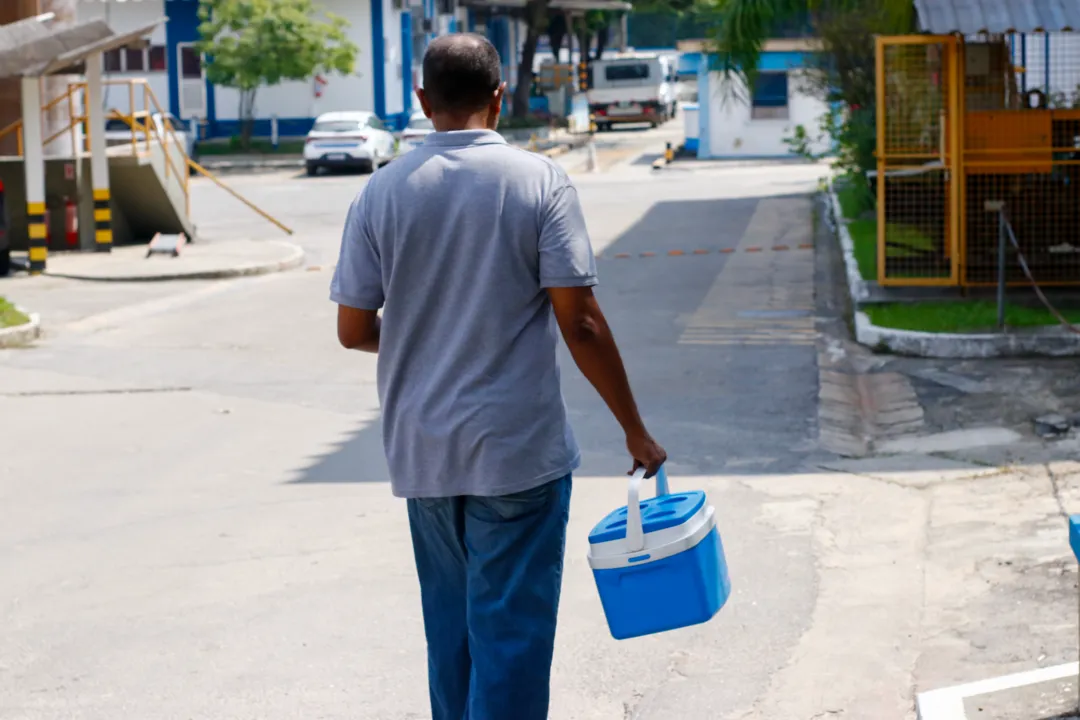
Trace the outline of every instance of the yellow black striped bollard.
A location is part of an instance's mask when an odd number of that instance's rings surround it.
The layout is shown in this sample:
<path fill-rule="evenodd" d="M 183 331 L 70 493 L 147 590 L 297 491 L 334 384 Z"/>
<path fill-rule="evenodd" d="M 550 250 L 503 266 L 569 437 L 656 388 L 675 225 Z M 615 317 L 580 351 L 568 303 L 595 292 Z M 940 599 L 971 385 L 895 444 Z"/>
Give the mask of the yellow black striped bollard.
<path fill-rule="evenodd" d="M 29 242 L 29 251 L 30 275 L 39 275 L 46 270 L 47 250 L 46 206 L 44 202 L 27 202 L 27 222 Z"/>
<path fill-rule="evenodd" d="M 110 190 L 106 188 L 93 190 L 94 206 L 95 236 L 95 250 L 99 252 L 110 252 L 113 240 L 113 232 L 111 222 Z"/>

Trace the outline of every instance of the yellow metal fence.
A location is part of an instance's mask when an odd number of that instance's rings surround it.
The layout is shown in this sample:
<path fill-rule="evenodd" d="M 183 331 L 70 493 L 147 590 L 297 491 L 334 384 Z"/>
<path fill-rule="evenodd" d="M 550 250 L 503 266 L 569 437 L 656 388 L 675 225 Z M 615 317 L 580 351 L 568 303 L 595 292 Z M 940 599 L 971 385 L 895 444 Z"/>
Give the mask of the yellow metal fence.
<path fill-rule="evenodd" d="M 998 216 L 987 209 L 1003 202 L 1032 271 L 1042 285 L 1080 284 L 1080 39 L 1067 34 L 1029 36 L 984 35 L 970 38 L 927 36 L 881 37 L 877 44 L 878 120 L 877 160 L 878 228 L 878 280 L 884 285 L 991 285 L 997 281 Z M 1009 283 L 1026 283 L 1018 263 L 1009 262 Z"/>

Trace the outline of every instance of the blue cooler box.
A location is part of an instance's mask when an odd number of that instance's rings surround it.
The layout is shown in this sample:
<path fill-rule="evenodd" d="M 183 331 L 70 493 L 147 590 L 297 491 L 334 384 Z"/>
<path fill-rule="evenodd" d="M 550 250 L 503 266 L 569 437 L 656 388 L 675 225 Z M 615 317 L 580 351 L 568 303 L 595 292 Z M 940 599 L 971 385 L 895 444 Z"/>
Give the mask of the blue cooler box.
<path fill-rule="evenodd" d="M 639 493 L 644 471 L 640 470 L 631 478 L 627 505 L 609 514 L 590 533 L 589 559 L 611 633 L 617 639 L 627 639 L 702 623 L 711 619 L 726 602 L 730 594 L 730 581 L 721 541 L 716 525 L 714 508 L 708 505 L 704 491 L 669 494 L 665 472 L 662 467 L 656 478 L 656 497 L 639 502 Z"/>

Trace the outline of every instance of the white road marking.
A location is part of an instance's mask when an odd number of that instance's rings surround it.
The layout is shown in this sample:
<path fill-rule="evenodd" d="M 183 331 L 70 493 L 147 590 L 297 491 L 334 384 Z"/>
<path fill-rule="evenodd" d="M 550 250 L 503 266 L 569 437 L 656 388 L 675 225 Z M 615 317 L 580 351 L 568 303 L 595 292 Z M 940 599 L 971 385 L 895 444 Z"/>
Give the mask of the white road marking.
<path fill-rule="evenodd" d="M 963 704 L 966 698 L 993 693 L 1080 675 L 1080 663 L 1073 662 L 1064 664 L 985 680 L 922 693 L 917 696 L 916 703 L 918 720 L 967 720 Z"/>

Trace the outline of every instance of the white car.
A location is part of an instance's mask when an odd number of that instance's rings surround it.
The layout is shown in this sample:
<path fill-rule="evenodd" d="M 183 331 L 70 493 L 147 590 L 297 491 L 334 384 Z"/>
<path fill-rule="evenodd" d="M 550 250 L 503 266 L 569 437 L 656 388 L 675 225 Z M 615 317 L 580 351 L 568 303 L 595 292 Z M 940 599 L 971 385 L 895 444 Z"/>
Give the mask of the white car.
<path fill-rule="evenodd" d="M 423 112 L 417 112 L 412 114 L 406 128 L 401 132 L 400 136 L 399 153 L 405 153 L 423 144 L 426 136 L 435 131 L 431 120 L 424 115 Z"/>
<path fill-rule="evenodd" d="M 321 168 L 354 168 L 370 173 L 393 158 L 395 142 L 392 132 L 387 131 L 383 123 L 374 113 L 365 111 L 344 111 L 323 114 L 316 118 L 313 128 L 307 136 L 303 152 L 307 174 L 314 177 Z"/>

